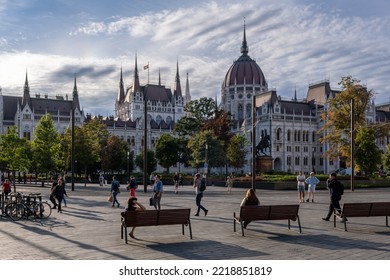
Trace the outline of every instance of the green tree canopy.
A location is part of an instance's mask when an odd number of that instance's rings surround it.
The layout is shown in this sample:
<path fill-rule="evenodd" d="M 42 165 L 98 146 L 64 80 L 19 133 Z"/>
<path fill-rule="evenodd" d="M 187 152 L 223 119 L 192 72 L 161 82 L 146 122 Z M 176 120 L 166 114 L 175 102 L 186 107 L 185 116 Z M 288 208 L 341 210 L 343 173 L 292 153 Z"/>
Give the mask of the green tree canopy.
<path fill-rule="evenodd" d="M 120 171 L 123 166 L 125 163 L 123 162 L 126 157 L 127 150 L 126 149 L 126 144 L 118 137 L 113 135 L 109 135 L 107 143 L 107 146 L 103 148 L 103 152 L 102 165 L 103 170 L 118 171 Z"/>
<path fill-rule="evenodd" d="M 360 80 L 355 80 L 350 76 L 341 78 L 340 84 L 342 91 L 329 100 L 328 108 L 322 113 L 322 120 L 325 122 L 323 128 L 319 131 L 322 135 L 321 140 L 320 138 L 321 143 L 328 143 L 329 147 L 325 153 L 325 156 L 329 156 L 332 160 L 338 157 L 350 163 L 351 156 L 350 152 L 351 138 L 350 134 L 351 122 L 351 112 L 354 112 L 355 120 L 354 126 L 357 131 L 362 127 L 366 126 L 366 111 L 371 102 L 374 92 L 371 90 L 368 91 L 366 87 L 360 84 Z M 351 100 L 354 100 L 354 108 L 351 107 Z"/>
<path fill-rule="evenodd" d="M 356 136 L 355 158 L 357 166 L 357 170 L 364 171 L 368 174 L 370 174 L 378 169 L 378 165 L 380 165 L 382 160 L 382 154 L 380 150 L 377 146 L 375 142 L 376 140 L 373 128 L 364 127 L 360 129 Z"/>
<path fill-rule="evenodd" d="M 169 173 L 169 167 L 170 167 L 178 162 L 179 162 L 180 158 L 180 144 L 178 139 L 174 137 L 169 134 L 164 134 L 157 140 L 156 147 L 156 152 L 155 150 L 157 160 L 160 165 L 167 169 L 167 173 Z"/>
<path fill-rule="evenodd" d="M 51 171 L 57 172 L 60 165 L 61 165 L 60 154 L 61 149 L 60 138 L 59 134 L 55 128 L 54 123 L 52 119 L 49 114 L 47 114 L 41 118 L 36 128 L 33 143 L 32 141 L 33 157 L 34 165 L 37 171 L 40 172 L 47 173 Z"/>
<path fill-rule="evenodd" d="M 147 174 L 150 174 L 156 170 L 157 166 L 157 162 L 154 151 L 150 150 L 147 150 Z M 143 172 L 144 168 L 143 164 L 144 160 L 144 155 L 143 151 L 142 153 L 136 156 L 135 161 L 135 163 Z"/>
<path fill-rule="evenodd" d="M 247 139 L 244 135 L 236 134 L 231 138 L 231 140 L 227 149 L 227 155 L 228 163 L 233 167 L 237 169 L 237 168 L 241 168 L 245 165 L 246 161 L 246 156 L 248 152 L 245 147 L 248 143 Z"/>
<path fill-rule="evenodd" d="M 15 171 L 17 170 L 26 172 L 30 168 L 31 162 L 31 147 L 29 142 L 24 138 L 20 139 L 17 132 L 17 128 L 15 126 L 7 128 L 7 134 L 1 135 L 0 154 L 2 162 L 6 169 L 11 170 L 15 179 Z M 14 187 L 15 185 L 15 180 L 14 181 Z"/>
<path fill-rule="evenodd" d="M 200 131 L 192 137 L 188 143 L 188 146 L 192 152 L 191 151 L 191 155 L 190 164 L 195 168 L 201 168 L 206 161 L 206 156 L 207 156 L 209 168 L 216 167 L 220 167 L 226 164 L 226 158 L 225 153 L 223 149 L 223 143 L 214 135 L 212 131 Z M 207 155 L 206 152 L 206 143 L 207 145 Z"/>

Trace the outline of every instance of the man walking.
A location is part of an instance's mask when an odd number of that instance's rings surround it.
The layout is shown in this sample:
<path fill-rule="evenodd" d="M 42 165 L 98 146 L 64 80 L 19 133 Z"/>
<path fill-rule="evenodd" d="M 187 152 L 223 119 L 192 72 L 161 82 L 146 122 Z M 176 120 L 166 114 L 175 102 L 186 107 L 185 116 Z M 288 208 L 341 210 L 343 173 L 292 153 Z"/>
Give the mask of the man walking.
<path fill-rule="evenodd" d="M 339 214 L 340 215 L 341 213 L 341 208 L 340 204 L 341 196 L 342 196 L 344 192 L 344 188 L 343 184 L 339 181 L 338 181 L 336 177 L 337 177 L 336 173 L 331 173 L 327 182 L 327 188 L 329 189 L 330 195 L 330 200 L 329 210 L 327 215 L 325 218 L 321 218 L 324 220 L 328 222 L 335 209 Z"/>
<path fill-rule="evenodd" d="M 204 207 L 201 204 L 201 200 L 203 196 L 203 193 L 205 188 L 202 188 L 202 184 L 202 180 L 205 180 L 205 179 L 206 178 L 201 179 L 199 174 L 198 172 L 195 176 L 194 181 L 194 186 L 196 194 L 196 204 L 198 208 L 196 213 L 195 216 L 199 216 L 200 209 L 202 209 L 204 212 L 206 217 L 208 210 Z M 205 181 L 203 183 L 204 185 L 205 183 Z"/>

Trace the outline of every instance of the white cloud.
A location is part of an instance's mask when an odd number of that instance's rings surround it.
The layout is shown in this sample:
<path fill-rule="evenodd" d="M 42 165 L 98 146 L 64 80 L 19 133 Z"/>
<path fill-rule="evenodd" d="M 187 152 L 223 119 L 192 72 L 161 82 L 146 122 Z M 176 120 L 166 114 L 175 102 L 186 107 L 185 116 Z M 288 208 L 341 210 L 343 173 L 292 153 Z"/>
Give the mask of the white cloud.
<path fill-rule="evenodd" d="M 45 45 L 57 50 L 67 48 L 67 54 L 45 55 L 44 49 L 38 54 L 25 52 L 9 54 L 12 58 L 3 60 L 8 54 L 0 54 L 0 77 L 7 80 L 0 80 L 4 93 L 8 84 L 23 86 L 25 69 L 27 68 L 36 87 L 51 84 L 56 81 L 50 73 L 56 73 L 73 68 L 83 70 L 86 74 L 78 79 L 81 101 L 87 112 L 96 113 L 100 110 L 104 114 L 112 114 L 119 80 L 120 67 L 123 66 L 125 83 L 129 86 L 133 72 L 135 51 L 137 52 L 139 69 L 149 61 L 151 81 L 157 81 L 159 68 L 163 80 L 167 86 L 171 86 L 176 72 L 176 62 L 178 58 L 183 91 L 185 84 L 185 73 L 189 72 L 190 85 L 193 98 L 220 96 L 220 87 L 226 73 L 233 61 L 239 57 L 243 31 L 243 20 L 245 15 L 249 55 L 258 62 L 271 86 L 277 87 L 278 94 L 291 98 L 296 87 L 300 98 L 305 95 L 309 83 L 327 78 L 335 87 L 342 76 L 351 75 L 360 80 L 379 93 L 377 100 L 385 102 L 390 88 L 387 82 L 390 69 L 390 60 L 388 53 L 390 22 L 390 17 L 374 18 L 348 17 L 339 12 L 335 13 L 321 6 L 295 4 L 294 1 L 285 1 L 281 4 L 272 4 L 272 1 L 261 2 L 253 0 L 244 5 L 218 2 L 208 2 L 189 8 L 181 8 L 144 13 L 131 17 L 108 16 L 103 19 L 81 23 L 76 27 L 62 28 L 72 31 L 61 40 L 48 40 Z M 147 71 L 140 70 L 140 77 L 144 83 L 147 79 Z M 68 91 L 68 81 L 61 81 L 59 88 Z M 17 66 L 10 77 L 8 70 Z M 101 98 L 102 102 L 96 102 L 97 95 Z M 99 79 L 93 79 L 94 75 L 99 75 Z"/>

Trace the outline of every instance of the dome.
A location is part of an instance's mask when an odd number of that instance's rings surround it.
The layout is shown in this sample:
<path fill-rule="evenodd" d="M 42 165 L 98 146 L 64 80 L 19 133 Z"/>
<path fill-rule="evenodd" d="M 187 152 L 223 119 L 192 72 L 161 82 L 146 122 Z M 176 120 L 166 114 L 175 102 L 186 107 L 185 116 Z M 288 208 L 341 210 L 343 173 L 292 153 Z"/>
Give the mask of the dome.
<path fill-rule="evenodd" d="M 245 25 L 244 27 L 244 36 L 242 45 L 241 50 L 242 55 L 233 63 L 227 72 L 222 86 L 224 88 L 231 86 L 241 85 L 245 84 L 250 85 L 258 85 L 263 88 L 267 88 L 267 83 L 264 75 L 261 69 L 257 63 L 248 54 L 248 48 L 246 38 Z"/>

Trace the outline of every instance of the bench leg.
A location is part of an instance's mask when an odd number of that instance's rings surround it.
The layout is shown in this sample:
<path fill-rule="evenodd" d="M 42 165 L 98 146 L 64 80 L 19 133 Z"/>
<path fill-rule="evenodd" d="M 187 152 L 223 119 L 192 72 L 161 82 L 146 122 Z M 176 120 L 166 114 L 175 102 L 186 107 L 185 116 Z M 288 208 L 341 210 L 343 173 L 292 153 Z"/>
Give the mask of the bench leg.
<path fill-rule="evenodd" d="M 242 236 L 246 236 L 244 234 L 244 221 L 240 221 L 240 223 L 242 231 Z"/>
<path fill-rule="evenodd" d="M 386 226 L 389 227 L 388 218 L 388 216 L 386 216 Z"/>
<path fill-rule="evenodd" d="M 188 220 L 188 226 L 190 235 L 190 239 L 192 239 L 192 233 L 191 222 L 192 221 Z"/>
<path fill-rule="evenodd" d="M 297 220 L 299 228 L 299 232 L 302 233 L 301 225 L 299 215 L 297 215 Z"/>
<path fill-rule="evenodd" d="M 290 219 L 288 219 L 288 227 L 289 231 L 291 227 L 290 223 Z"/>
<path fill-rule="evenodd" d="M 234 232 L 236 232 L 236 218 L 235 211 L 233 216 L 234 216 L 233 222 Z"/>

